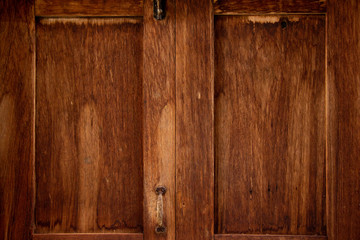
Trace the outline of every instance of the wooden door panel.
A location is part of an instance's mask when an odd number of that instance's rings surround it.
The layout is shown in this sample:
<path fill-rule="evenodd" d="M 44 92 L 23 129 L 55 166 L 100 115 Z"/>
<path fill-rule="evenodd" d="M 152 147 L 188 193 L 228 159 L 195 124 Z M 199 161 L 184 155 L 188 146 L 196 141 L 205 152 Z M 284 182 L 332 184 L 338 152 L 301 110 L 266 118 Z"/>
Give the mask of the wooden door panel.
<path fill-rule="evenodd" d="M 76 232 L 142 232 L 143 226 L 142 220 L 143 184 L 142 151 L 142 19 L 121 18 L 111 19 L 41 19 L 37 20 L 36 107 L 36 176 L 35 233 Z"/>
<path fill-rule="evenodd" d="M 216 16 L 215 21 L 215 145 L 216 183 L 216 233 L 269 234 L 287 234 L 326 235 L 325 202 L 325 28 L 325 17 L 321 15 L 313 16 L 290 15 L 286 16 Z"/>

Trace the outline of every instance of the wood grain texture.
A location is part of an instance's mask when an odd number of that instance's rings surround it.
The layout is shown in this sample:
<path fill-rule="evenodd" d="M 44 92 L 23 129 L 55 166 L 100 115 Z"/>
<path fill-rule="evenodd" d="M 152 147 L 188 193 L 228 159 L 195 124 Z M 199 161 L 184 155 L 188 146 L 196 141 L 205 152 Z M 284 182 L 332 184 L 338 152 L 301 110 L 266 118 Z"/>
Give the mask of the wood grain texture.
<path fill-rule="evenodd" d="M 287 16 L 218 16 L 215 20 L 215 146 L 217 204 L 216 205 L 217 233 L 313 234 L 326 235 L 325 202 L 325 16 Z"/>
<path fill-rule="evenodd" d="M 37 96 L 36 107 L 36 206 L 35 213 L 37 233 L 76 232 L 142 232 L 143 212 L 142 117 L 142 44 L 143 28 L 141 19 L 40 19 L 37 23 L 37 83 L 36 92 Z"/>
<path fill-rule="evenodd" d="M 2 0 L 0 4 L 0 120 L 0 239 L 7 240 L 13 239 L 20 240 L 29 240 L 32 220 L 32 212 L 33 196 L 32 187 L 34 151 L 34 107 L 35 53 L 35 30 L 33 1 L 29 0 Z"/>
<path fill-rule="evenodd" d="M 146 240 L 165 239 L 171 240 L 175 239 L 175 2 L 172 0 L 167 0 L 166 7 L 166 16 L 164 20 L 159 21 L 154 19 L 153 14 L 153 1 L 146 0 L 144 10 L 144 65 L 143 89 L 144 109 L 144 136 L 143 140 L 144 148 L 144 233 Z M 164 196 L 164 224 L 167 229 L 165 234 L 155 234 L 155 228 L 157 226 L 156 203 L 157 196 L 154 189 L 158 186 L 165 186 L 167 190 Z"/>
<path fill-rule="evenodd" d="M 309 235 L 265 235 L 245 234 L 216 234 L 215 236 L 215 240 L 328 240 L 327 236 Z"/>
<path fill-rule="evenodd" d="M 213 8 L 211 0 L 177 0 L 176 5 L 176 225 L 177 229 L 176 234 L 176 240 L 204 240 L 213 238 L 214 226 L 214 163 L 213 140 L 214 121 L 213 114 L 214 108 L 213 101 L 214 95 L 213 88 L 214 80 L 213 19 Z"/>
<path fill-rule="evenodd" d="M 35 12 L 36 16 L 143 16 L 143 0 L 79 0 L 35 0 Z"/>
<path fill-rule="evenodd" d="M 327 64 L 328 68 L 327 76 L 328 94 L 327 98 L 328 104 L 328 149 L 327 153 L 328 159 L 328 215 L 329 239 L 344 240 L 352 240 L 359 239 L 360 233 L 360 2 L 356 0 L 346 1 L 341 1 L 329 0 L 327 20 L 328 36 L 328 49 L 327 47 L 328 60 Z"/>
<path fill-rule="evenodd" d="M 269 14 L 273 13 L 277 14 L 282 13 L 326 13 L 326 0 L 214 0 L 214 10 L 216 15 L 225 15 L 248 14 Z"/>
<path fill-rule="evenodd" d="M 54 233 L 56 234 L 33 234 L 32 239 L 35 240 L 142 240 L 143 238 L 143 234 L 139 233 L 114 233 L 88 234 L 58 234 Z"/>

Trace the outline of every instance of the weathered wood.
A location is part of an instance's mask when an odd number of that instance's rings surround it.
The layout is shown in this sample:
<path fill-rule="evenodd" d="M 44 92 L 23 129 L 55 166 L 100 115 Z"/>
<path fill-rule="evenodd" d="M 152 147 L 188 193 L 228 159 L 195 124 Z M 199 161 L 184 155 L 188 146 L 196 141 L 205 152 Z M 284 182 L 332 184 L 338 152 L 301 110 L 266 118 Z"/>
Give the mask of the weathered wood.
<path fill-rule="evenodd" d="M 268 14 L 291 13 L 312 13 L 310 14 L 326 13 L 326 0 L 275 0 L 214 0 L 214 10 L 216 15 L 226 15 L 249 14 Z"/>
<path fill-rule="evenodd" d="M 245 234 L 216 234 L 215 236 L 215 240 L 328 240 L 327 236 L 309 235 L 295 235 L 297 236 L 291 235 L 265 235 Z"/>
<path fill-rule="evenodd" d="M 360 233 L 360 2 L 356 0 L 343 1 L 337 0 L 328 0 L 327 28 L 328 30 L 327 37 L 328 41 L 327 51 L 328 57 L 327 68 L 328 66 L 327 79 L 328 93 L 327 98 L 328 130 L 327 141 L 328 183 L 327 187 L 328 197 L 328 217 L 329 239 L 347 239 L 352 240 L 359 239 Z"/>
<path fill-rule="evenodd" d="M 34 144 L 34 107 L 35 53 L 35 20 L 33 12 L 34 8 L 32 0 L 2 0 L 0 4 L 0 125 L 0 239 L 8 240 L 12 239 L 21 240 L 29 240 L 31 231 L 33 195 L 32 189 Z"/>
<path fill-rule="evenodd" d="M 88 0 L 35 0 L 35 12 L 36 16 L 143 16 L 143 0 L 104 0 L 100 1 Z"/>
<path fill-rule="evenodd" d="M 37 233 L 72 232 L 142 232 L 143 212 L 142 126 L 142 39 L 143 33 L 142 20 L 129 18 L 103 19 L 40 19 L 37 23 L 37 45 L 36 130 L 36 197 L 35 220 Z"/>
<path fill-rule="evenodd" d="M 145 0 L 144 25 L 144 73 L 143 77 L 144 121 L 144 133 L 143 137 L 144 149 L 144 235 L 146 240 L 165 239 L 171 240 L 175 239 L 175 2 L 172 0 L 167 0 L 166 19 L 158 21 L 154 19 L 152 0 Z M 154 188 L 158 186 L 165 186 L 167 190 L 164 197 L 164 224 L 167 229 L 165 234 L 156 234 L 155 229 L 157 225 L 156 202 L 157 196 Z"/>
<path fill-rule="evenodd" d="M 142 240 L 143 238 L 143 234 L 139 233 L 115 233 L 87 234 L 83 234 L 79 233 L 75 234 L 60 234 L 62 233 L 56 234 L 33 234 L 32 239 L 35 240 Z"/>
<path fill-rule="evenodd" d="M 213 43 L 213 8 L 211 0 L 177 0 L 176 5 L 176 225 L 177 229 L 176 234 L 176 240 L 204 240 L 213 238 L 214 204 L 214 167 L 213 134 L 214 125 L 213 116 L 214 107 L 213 102 L 214 94 L 213 90 L 214 66 Z"/>
<path fill-rule="evenodd" d="M 325 201 L 325 17 L 316 15 L 295 15 L 291 16 L 217 16 L 215 21 L 215 148 L 217 201 L 216 205 L 217 233 L 317 234 L 326 236 Z"/>

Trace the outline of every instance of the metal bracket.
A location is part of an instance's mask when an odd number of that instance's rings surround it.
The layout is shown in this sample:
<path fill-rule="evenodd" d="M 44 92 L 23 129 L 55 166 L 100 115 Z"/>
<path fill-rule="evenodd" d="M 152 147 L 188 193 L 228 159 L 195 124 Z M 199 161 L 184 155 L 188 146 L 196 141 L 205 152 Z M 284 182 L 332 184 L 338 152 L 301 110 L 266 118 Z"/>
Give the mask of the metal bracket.
<path fill-rule="evenodd" d="M 154 18 L 157 20 L 161 20 L 165 18 L 166 14 L 165 9 L 166 5 L 166 1 L 164 0 L 154 0 Z"/>

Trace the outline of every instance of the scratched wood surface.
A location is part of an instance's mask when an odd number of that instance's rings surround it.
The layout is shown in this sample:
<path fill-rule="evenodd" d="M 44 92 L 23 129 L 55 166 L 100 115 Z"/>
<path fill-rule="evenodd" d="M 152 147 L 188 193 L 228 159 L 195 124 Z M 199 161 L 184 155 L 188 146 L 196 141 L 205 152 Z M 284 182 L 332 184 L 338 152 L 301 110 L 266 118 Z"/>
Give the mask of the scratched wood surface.
<path fill-rule="evenodd" d="M 216 216 L 218 233 L 312 234 L 326 235 L 325 200 L 325 16 L 288 16 L 218 16 L 215 20 L 215 148 L 216 174 Z"/>
<path fill-rule="evenodd" d="M 142 19 L 58 19 L 38 19 L 37 26 L 36 117 L 36 194 L 35 221 L 37 233 L 76 232 L 142 232 L 143 187 L 142 145 Z"/>
<path fill-rule="evenodd" d="M 214 109 L 213 98 L 214 70 L 213 8 L 211 0 L 177 0 L 176 5 L 176 225 L 177 229 L 176 234 L 176 240 L 204 240 L 213 238 L 214 226 L 214 163 L 213 140 L 213 113 Z"/>
<path fill-rule="evenodd" d="M 248 14 L 263 14 L 296 13 L 308 13 L 312 14 L 325 13 L 326 11 L 326 0 L 214 0 L 214 11 L 216 15 L 225 15 Z"/>
<path fill-rule="evenodd" d="M 328 46 L 327 50 L 328 56 L 328 94 L 327 98 L 328 104 L 328 176 L 329 181 L 328 186 L 328 200 L 329 204 L 328 211 L 329 220 L 328 223 L 330 239 L 347 239 L 352 240 L 359 239 L 360 233 L 360 2 L 356 0 L 346 1 L 341 1 L 329 0 L 328 15 L 327 14 L 328 42 Z"/>
<path fill-rule="evenodd" d="M 9 239 L 26 240 L 30 238 L 30 232 L 32 217 L 32 189 L 34 142 L 34 106 L 35 40 L 35 23 L 33 1 L 19 0 L 6 0 L 0 2 L 0 122 L 0 239 L 8 240 Z"/>
<path fill-rule="evenodd" d="M 144 135 L 143 139 L 144 147 L 144 235 L 146 240 L 171 240 L 175 239 L 175 0 L 167 0 L 166 5 L 166 18 L 160 21 L 154 19 L 153 10 L 153 1 L 147 0 L 144 3 L 144 67 L 143 88 L 144 110 Z M 158 186 L 164 186 L 167 190 L 164 196 L 163 201 L 164 217 L 163 221 L 166 228 L 166 232 L 161 234 L 154 233 L 157 226 L 156 200 L 157 196 L 154 189 Z"/>
<path fill-rule="evenodd" d="M 95 0 L 35 0 L 35 12 L 36 16 L 143 16 L 143 0 L 101 0 L 103 1 Z"/>

